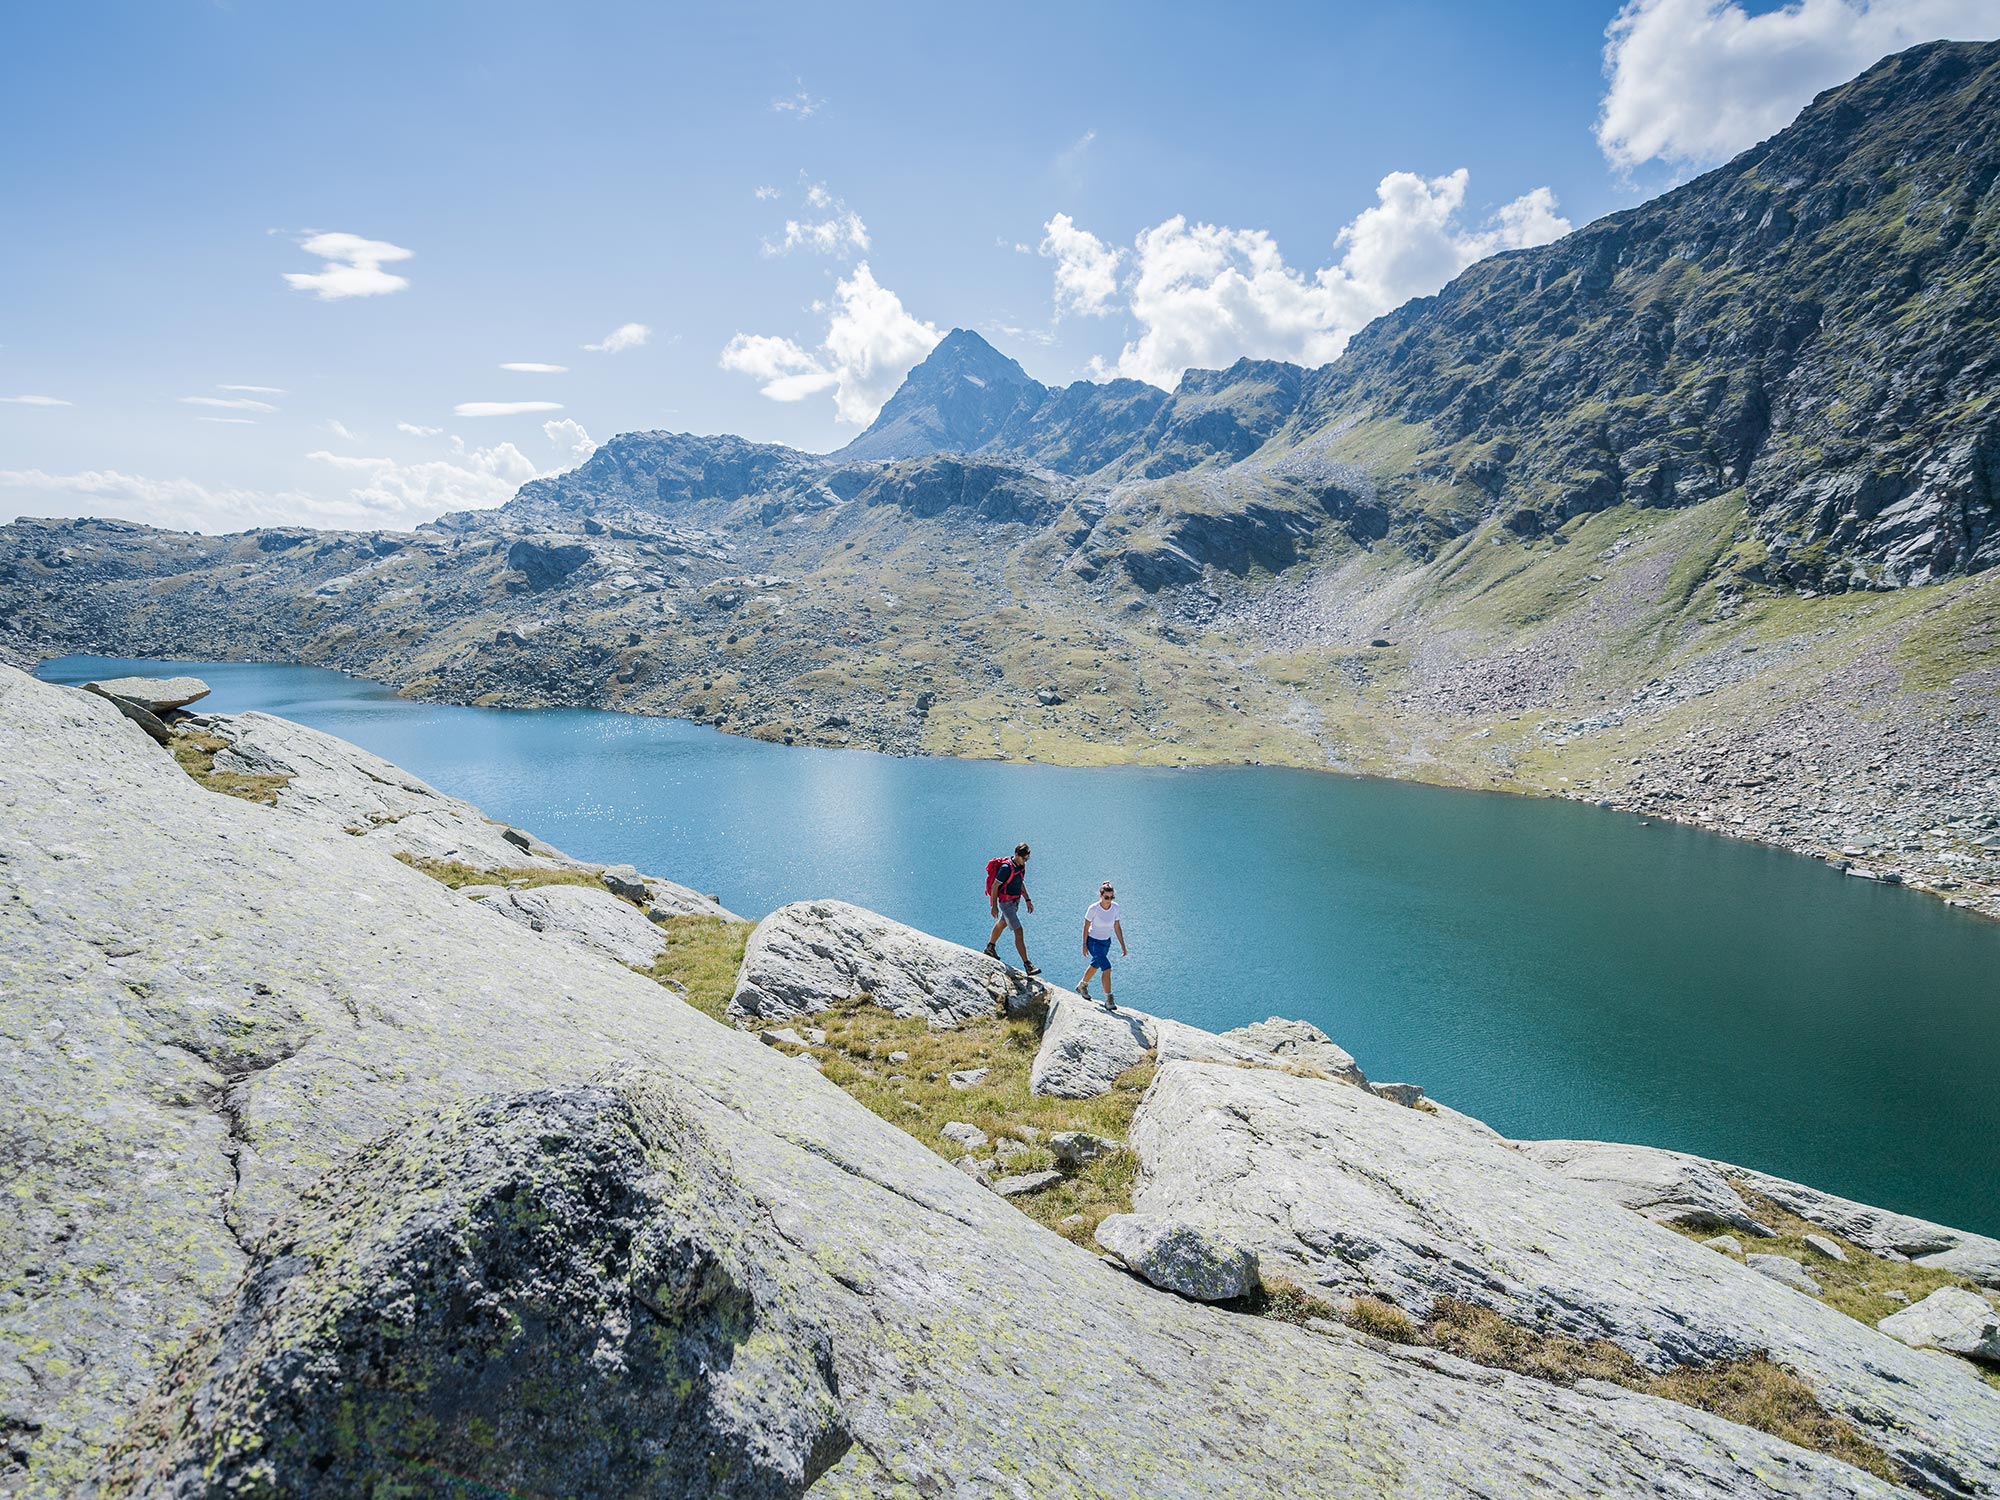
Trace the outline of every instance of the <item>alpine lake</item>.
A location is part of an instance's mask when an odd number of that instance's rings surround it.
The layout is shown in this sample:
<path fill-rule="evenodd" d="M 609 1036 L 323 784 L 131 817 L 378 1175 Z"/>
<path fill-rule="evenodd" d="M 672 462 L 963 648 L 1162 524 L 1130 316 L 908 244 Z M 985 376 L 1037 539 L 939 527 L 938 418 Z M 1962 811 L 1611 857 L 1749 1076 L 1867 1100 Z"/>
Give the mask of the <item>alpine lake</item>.
<path fill-rule="evenodd" d="M 1114 975 L 1119 1001 L 1218 1031 L 1276 1014 L 1312 1021 L 1354 1054 L 1371 1079 L 1410 1081 L 1513 1138 L 1585 1137 L 1666 1146 L 1739 1163 L 1970 1230 L 2000 1235 L 2000 926 L 1913 891 L 1854 879 L 1817 860 L 1591 806 L 1277 768 L 1094 768 L 892 756 L 761 743 L 688 723 L 592 710 L 518 710 L 426 705 L 337 672 L 301 666 L 69 657 L 44 664 L 44 679 L 69 684 L 130 673 L 202 676 L 214 691 L 195 711 L 269 711 L 347 739 L 581 858 L 631 864 L 712 893 L 751 919 L 793 900 L 834 896 L 975 947 L 990 928 L 982 887 L 988 858 L 1031 841 L 1029 951 L 1051 983 L 1074 984 L 1081 972 L 1081 916 L 1102 878 L 1116 882 L 1132 953 Z"/>

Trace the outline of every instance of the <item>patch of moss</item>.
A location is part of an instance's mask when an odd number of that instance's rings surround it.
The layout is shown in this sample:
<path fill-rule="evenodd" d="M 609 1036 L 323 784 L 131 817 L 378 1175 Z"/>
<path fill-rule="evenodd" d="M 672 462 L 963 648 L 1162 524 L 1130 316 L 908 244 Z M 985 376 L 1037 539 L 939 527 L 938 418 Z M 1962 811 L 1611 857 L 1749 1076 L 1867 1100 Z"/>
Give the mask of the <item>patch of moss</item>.
<path fill-rule="evenodd" d="M 667 942 L 651 968 L 640 971 L 680 996 L 691 1006 L 715 1020 L 726 1023 L 726 1008 L 734 989 L 748 937 L 754 924 L 701 916 L 675 916 L 662 925 Z"/>
<path fill-rule="evenodd" d="M 186 728 L 172 728 L 169 749 L 175 760 L 192 778 L 209 790 L 266 805 L 275 805 L 279 791 L 290 782 L 291 777 L 216 770 L 214 763 L 216 754 L 230 746 L 231 741 L 202 731 Z"/>

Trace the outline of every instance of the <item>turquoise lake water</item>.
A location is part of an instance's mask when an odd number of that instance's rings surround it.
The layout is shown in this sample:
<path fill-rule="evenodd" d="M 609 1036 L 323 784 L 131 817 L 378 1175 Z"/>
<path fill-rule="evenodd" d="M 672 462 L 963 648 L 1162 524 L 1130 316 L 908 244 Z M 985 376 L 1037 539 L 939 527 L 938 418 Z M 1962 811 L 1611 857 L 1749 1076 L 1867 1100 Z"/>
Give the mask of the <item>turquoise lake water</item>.
<path fill-rule="evenodd" d="M 174 662 L 213 685 L 203 710 L 274 712 L 353 741 L 581 858 L 628 862 L 705 890 L 751 918 L 793 899 L 835 895 L 964 943 L 985 940 L 984 861 L 1024 838 L 1033 842 L 1031 954 L 1063 983 L 1081 973 L 1080 916 L 1102 876 L 1117 881 L 1133 955 L 1116 973 L 1120 1001 L 1217 1030 L 1276 1014 L 1312 1020 L 1351 1051 L 1372 1078 L 1411 1081 L 1515 1138 L 1581 1136 L 1656 1144 L 1721 1157 L 1970 1229 L 2000 1234 L 2000 927 L 1909 891 L 1850 879 L 1817 861 L 1592 807 L 1272 768 L 1087 770 L 772 746 L 673 721 L 586 710 L 499 710 L 414 704 L 377 685 L 311 667 Z M 42 676 L 69 683 L 166 665 L 71 657 L 45 665 Z"/>

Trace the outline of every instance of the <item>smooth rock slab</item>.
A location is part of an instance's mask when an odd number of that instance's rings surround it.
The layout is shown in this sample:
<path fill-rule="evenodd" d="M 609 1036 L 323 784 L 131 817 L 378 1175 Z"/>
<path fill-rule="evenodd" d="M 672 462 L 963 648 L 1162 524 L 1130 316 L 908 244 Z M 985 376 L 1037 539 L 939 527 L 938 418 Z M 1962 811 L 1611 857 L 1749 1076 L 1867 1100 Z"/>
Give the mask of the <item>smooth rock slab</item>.
<path fill-rule="evenodd" d="M 189 676 L 170 678 L 129 676 L 87 683 L 83 686 L 109 696 L 134 702 L 156 715 L 185 707 L 209 695 L 211 689 L 203 680 Z"/>
<path fill-rule="evenodd" d="M 1057 1184 L 1062 1180 L 1062 1173 L 1051 1170 L 1005 1176 L 992 1183 L 992 1190 L 1001 1197 L 1014 1197 L 1036 1192 Z"/>
<path fill-rule="evenodd" d="M 478 903 L 481 907 L 537 931 L 588 948 L 629 966 L 650 967 L 666 945 L 666 934 L 635 907 L 604 889 L 573 885 L 549 885 L 501 892 Z"/>
<path fill-rule="evenodd" d="M 1129 1140 L 1142 1165 L 1133 1211 L 1215 1227 L 1257 1253 L 1264 1277 L 1286 1279 L 1331 1300 L 1367 1293 L 1385 1297 L 1419 1319 L 1445 1294 L 1490 1308 L 1512 1321 L 1583 1340 L 1611 1339 L 1653 1369 L 1739 1358 L 1763 1351 L 1810 1382 L 1822 1403 L 1848 1420 L 1911 1475 L 1957 1474 L 1964 1482 L 1923 1482 L 1942 1493 L 2000 1492 L 2000 1394 L 1841 1314 L 1551 1172 L 1499 1141 L 1445 1118 L 1395 1106 L 1360 1089 L 1259 1069 L 1172 1061 L 1161 1066 L 1133 1121 Z"/>
<path fill-rule="evenodd" d="M 919 1017 L 944 1030 L 1001 1011 L 1017 986 L 1003 965 L 969 948 L 948 943 L 843 901 L 810 901 L 784 906 L 764 919 L 751 934 L 728 1013 L 732 1019 L 790 1019 L 866 993 L 875 1004 L 900 1017 Z"/>
<path fill-rule="evenodd" d="M 1070 992 L 1058 992 L 1050 1006 L 1042 1040 L 1030 1071 L 1030 1089 L 1033 1094 L 1066 1098 L 1091 1098 L 1108 1092 L 1121 1074 L 1146 1059 L 1153 1044 L 1144 1017 L 1129 1011 L 1108 1011 Z"/>
<path fill-rule="evenodd" d="M 1545 1167 L 1659 1223 L 1694 1226 L 1717 1225 L 1759 1236 L 1772 1232 L 1755 1220 L 1719 1169 L 1702 1158 L 1659 1149 L 1585 1140 L 1516 1141 L 1516 1149 Z"/>
<path fill-rule="evenodd" d="M 1202 1225 L 1143 1213 L 1112 1215 L 1100 1222 L 1094 1234 L 1098 1244 L 1151 1284 L 1197 1301 L 1210 1302 L 1232 1300 L 1249 1294 L 1260 1286 L 1257 1257 L 1220 1230 Z"/>
<path fill-rule="evenodd" d="M 1848 1257 L 1845 1251 L 1833 1240 L 1823 1235 L 1814 1233 L 1803 1235 L 1804 1244 L 1823 1257 L 1836 1262 L 1846 1262 Z"/>
<path fill-rule="evenodd" d="M 1880 1320 L 1876 1327 L 1912 1347 L 1930 1347 L 1988 1363 L 2000 1363 L 2000 1311 L 1978 1294 L 1956 1287 L 1943 1287 L 1913 1305 Z"/>

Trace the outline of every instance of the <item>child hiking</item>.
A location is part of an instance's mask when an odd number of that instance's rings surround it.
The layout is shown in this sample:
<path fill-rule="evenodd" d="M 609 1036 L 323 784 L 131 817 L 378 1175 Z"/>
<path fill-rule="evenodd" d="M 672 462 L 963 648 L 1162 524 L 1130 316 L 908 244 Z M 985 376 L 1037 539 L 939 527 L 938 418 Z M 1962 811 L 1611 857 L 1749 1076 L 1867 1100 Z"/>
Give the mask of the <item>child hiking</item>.
<path fill-rule="evenodd" d="M 1093 975 L 1101 974 L 1103 992 L 1108 1008 L 1117 1009 L 1112 990 L 1112 964 L 1109 952 L 1111 940 L 1116 936 L 1121 958 L 1130 955 L 1122 929 L 1120 904 L 1116 901 L 1114 885 L 1107 881 L 1100 886 L 1099 900 L 1086 907 L 1083 925 L 1083 954 L 1089 965 L 1076 987 L 1078 995 L 1088 998 L 1089 982 Z"/>
<path fill-rule="evenodd" d="M 1029 915 L 1034 913 L 1034 905 L 1025 888 L 1025 869 L 1031 853 L 1028 843 L 1017 844 L 1012 856 L 996 858 L 988 862 L 986 884 L 990 912 L 996 919 L 984 951 L 986 955 L 998 958 L 996 944 L 1003 930 L 1011 926 L 1015 945 L 1020 955 L 1024 972 L 1032 976 L 1042 972 L 1028 958 L 1019 910 L 1024 902 Z"/>

